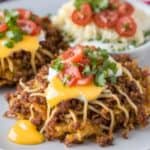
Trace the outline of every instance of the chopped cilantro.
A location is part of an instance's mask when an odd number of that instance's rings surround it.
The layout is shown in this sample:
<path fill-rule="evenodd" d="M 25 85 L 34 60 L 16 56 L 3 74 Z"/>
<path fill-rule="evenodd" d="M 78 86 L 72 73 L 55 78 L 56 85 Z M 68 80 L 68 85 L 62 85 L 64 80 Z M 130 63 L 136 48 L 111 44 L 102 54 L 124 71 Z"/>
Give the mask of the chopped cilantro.
<path fill-rule="evenodd" d="M 101 55 L 104 59 L 108 59 L 109 55 L 107 51 L 108 50 L 100 49 Z"/>
<path fill-rule="evenodd" d="M 92 5 L 95 12 L 100 12 L 98 11 L 103 10 L 107 8 L 108 8 L 109 2 L 108 0 L 96 0 L 94 4 L 92 1 L 93 5 Z"/>
<path fill-rule="evenodd" d="M 62 59 L 58 58 L 56 59 L 52 62 L 52 66 L 51 67 L 57 71 L 59 71 L 63 69 L 64 65 L 61 60 Z"/>
<path fill-rule="evenodd" d="M 136 40 L 132 40 L 131 43 L 131 45 L 136 46 L 137 46 L 137 41 Z"/>
<path fill-rule="evenodd" d="M 107 59 L 108 60 L 104 61 L 103 66 L 103 70 L 108 70 L 109 69 L 110 70 L 114 73 L 118 72 L 117 71 L 117 67 L 116 63 L 112 62 L 111 61 Z"/>
<path fill-rule="evenodd" d="M 9 40 L 7 40 L 3 42 L 3 45 L 7 47 L 8 48 L 12 48 L 14 45 L 13 41 Z"/>
<path fill-rule="evenodd" d="M 91 69 L 89 65 L 86 65 L 84 68 L 82 73 L 85 75 L 90 75 L 92 73 Z"/>
<path fill-rule="evenodd" d="M 15 10 L 4 10 L 5 18 L 5 23 L 7 24 L 8 28 L 8 29 L 5 33 L 1 33 L 0 38 L 2 38 L 6 36 L 8 40 L 4 41 L 3 45 L 9 48 L 11 48 L 15 46 L 13 45 L 17 42 L 21 41 L 23 38 L 23 34 L 24 34 L 21 30 L 17 25 L 18 12 Z"/>
<path fill-rule="evenodd" d="M 104 9 L 108 8 L 109 4 L 109 0 L 75 0 L 75 7 L 78 9 L 80 9 L 81 5 L 85 3 L 89 3 L 92 7 L 95 12 L 98 12 Z"/>
<path fill-rule="evenodd" d="M 18 15 L 17 11 L 13 10 L 6 10 L 4 11 L 5 15 L 5 21 L 7 24 L 9 28 L 11 28 L 15 26 L 16 26 L 16 22 Z"/>
<path fill-rule="evenodd" d="M 146 37 L 150 36 L 150 30 L 146 31 L 145 30 L 144 36 Z"/>
<path fill-rule="evenodd" d="M 115 77 L 114 75 L 110 77 L 110 80 L 112 84 L 115 84 L 117 80 L 116 75 Z"/>
<path fill-rule="evenodd" d="M 13 28 L 13 29 L 6 32 L 6 36 L 10 39 L 16 42 L 18 42 L 22 40 L 23 39 L 23 35 L 22 31 L 18 28 Z"/>
<path fill-rule="evenodd" d="M 102 39 L 102 35 L 100 34 L 98 34 L 96 38 L 97 41 L 101 41 Z"/>
<path fill-rule="evenodd" d="M 90 59 L 90 67 L 89 65 L 85 66 L 84 70 L 83 71 L 84 74 L 86 75 L 90 74 L 94 74 L 95 78 L 95 81 L 96 85 L 101 86 L 103 86 L 106 82 L 107 79 L 110 79 L 111 82 L 115 82 L 116 81 L 115 74 L 116 74 L 118 69 L 116 63 L 110 60 L 109 57 L 110 59 L 108 52 L 105 50 L 97 48 L 96 50 L 91 50 L 91 48 L 86 48 L 85 51 L 86 56 Z"/>
<path fill-rule="evenodd" d="M 96 85 L 99 86 L 104 86 L 106 84 L 106 80 L 105 75 L 104 73 L 99 72 L 96 74 L 95 81 Z"/>

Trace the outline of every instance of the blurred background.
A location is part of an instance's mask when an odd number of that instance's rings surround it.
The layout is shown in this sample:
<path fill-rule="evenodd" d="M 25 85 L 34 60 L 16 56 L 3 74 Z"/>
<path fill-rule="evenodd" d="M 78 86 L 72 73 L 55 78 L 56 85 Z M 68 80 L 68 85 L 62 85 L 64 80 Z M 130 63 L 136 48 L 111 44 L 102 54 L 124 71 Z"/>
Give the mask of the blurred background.
<path fill-rule="evenodd" d="M 68 0 L 57 0 L 57 3 L 53 3 L 56 5 L 54 7 L 50 7 L 54 0 L 42 0 L 42 1 L 40 0 L 0 0 L 0 9 L 3 8 L 1 9 L 7 8 L 22 7 L 30 9 L 42 15 L 48 14 L 47 13 L 48 9 L 51 13 L 55 13 L 56 8 L 59 8 L 61 5 L 62 4 Z M 125 1 L 129 1 L 134 4 L 134 3 L 139 2 L 141 2 L 148 6 L 149 6 L 148 9 L 150 9 L 150 4 L 150 0 L 127 0 Z M 36 5 L 37 6 L 41 6 L 37 8 L 39 9 L 37 11 L 34 6 Z M 33 2 L 33 6 L 31 6 L 31 1 Z M 52 9 L 55 8 L 55 10 Z M 17 5 L 16 2 L 17 1 Z M 43 3 L 44 1 L 44 5 Z"/>
<path fill-rule="evenodd" d="M 70 0 L 0 0 L 0 9 L 22 8 L 26 8 L 33 11 L 39 15 L 41 16 L 46 15 L 57 13 L 55 12 L 60 8 L 62 4 Z M 150 53 L 147 53 L 147 50 L 149 50 L 149 44 L 145 49 L 145 47 L 138 53 L 133 54 L 135 58 L 138 58 L 138 61 L 144 66 L 150 66 Z M 131 3 L 138 8 L 140 8 L 142 9 L 149 14 L 150 14 L 150 0 L 124 0 Z M 139 56 L 141 57 L 138 57 Z"/>

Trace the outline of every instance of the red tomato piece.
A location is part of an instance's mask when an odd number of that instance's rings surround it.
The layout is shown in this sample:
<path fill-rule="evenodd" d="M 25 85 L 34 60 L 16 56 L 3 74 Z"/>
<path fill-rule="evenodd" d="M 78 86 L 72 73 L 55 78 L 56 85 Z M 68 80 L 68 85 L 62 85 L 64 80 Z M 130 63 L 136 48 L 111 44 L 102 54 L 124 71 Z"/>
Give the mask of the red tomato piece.
<path fill-rule="evenodd" d="M 91 6 L 87 3 L 86 3 L 81 6 L 81 10 L 80 11 L 76 10 L 74 10 L 74 12 L 72 14 L 72 21 L 76 24 L 80 26 L 85 26 L 91 22 L 92 20 L 93 13 L 92 10 Z"/>
<path fill-rule="evenodd" d="M 82 61 L 83 57 L 84 57 L 83 52 L 83 48 L 80 46 L 76 46 L 75 48 L 71 48 L 66 51 L 62 54 L 62 58 L 66 61 L 64 62 L 72 62 L 77 63 L 81 61 Z"/>
<path fill-rule="evenodd" d="M 22 30 L 23 31 L 31 35 L 35 35 L 36 32 L 36 35 L 39 31 L 38 27 L 33 21 L 24 19 L 18 19 L 17 21 L 18 27 L 19 25 Z"/>
<path fill-rule="evenodd" d="M 21 8 L 18 8 L 17 11 L 19 14 L 19 18 L 22 19 L 29 19 L 31 17 L 32 13 L 31 11 Z"/>
<path fill-rule="evenodd" d="M 41 27 L 37 25 L 36 29 L 33 31 L 32 35 L 36 35 L 40 33 L 41 31 Z"/>
<path fill-rule="evenodd" d="M 90 75 L 86 77 L 84 77 L 81 79 L 77 81 L 77 85 L 86 85 L 90 83 L 91 83 L 91 82 L 93 78 L 93 77 L 94 76 Z"/>
<path fill-rule="evenodd" d="M 0 23 L 0 32 L 5 32 L 8 28 L 7 24 L 6 23 L 2 23 L 1 25 Z"/>
<path fill-rule="evenodd" d="M 128 37 L 134 36 L 134 35 L 136 32 L 137 26 L 135 22 L 132 18 L 128 16 L 123 16 L 125 17 L 121 17 L 118 21 L 116 25 L 116 29 L 117 33 L 121 36 Z"/>
<path fill-rule="evenodd" d="M 77 79 L 78 78 L 71 78 L 67 83 L 68 86 L 72 86 L 76 85 Z"/>
<path fill-rule="evenodd" d="M 118 11 L 121 16 L 132 15 L 134 11 L 134 7 L 129 3 L 127 2 L 125 2 L 119 6 Z"/>
<path fill-rule="evenodd" d="M 73 65 L 68 65 L 70 66 L 65 69 L 65 74 L 70 75 L 68 76 L 74 77 L 78 79 L 81 79 L 81 75 L 79 70 L 77 66 Z"/>
<path fill-rule="evenodd" d="M 99 27 L 102 28 L 110 28 L 114 27 L 114 24 L 115 26 L 117 19 L 118 21 L 118 15 L 117 11 L 105 10 L 101 12 L 95 14 L 94 19 L 95 24 Z"/>
<path fill-rule="evenodd" d="M 64 80 L 65 77 L 69 77 L 68 78 L 66 82 L 67 85 L 71 86 L 76 85 L 77 82 L 80 78 L 81 80 L 81 75 L 78 67 L 70 64 L 66 64 L 65 68 L 63 72 L 60 72 L 59 77 L 61 80 Z"/>
<path fill-rule="evenodd" d="M 69 58 L 74 56 L 74 53 L 73 48 L 69 48 L 69 49 L 66 50 L 68 51 L 63 52 L 61 56 L 64 60 L 69 59 Z"/>
<path fill-rule="evenodd" d="M 32 16 L 32 21 L 34 21 L 37 25 L 41 26 L 42 24 L 42 20 L 39 16 L 35 15 Z M 44 17 L 46 18 L 44 19 L 50 19 L 48 18 Z"/>

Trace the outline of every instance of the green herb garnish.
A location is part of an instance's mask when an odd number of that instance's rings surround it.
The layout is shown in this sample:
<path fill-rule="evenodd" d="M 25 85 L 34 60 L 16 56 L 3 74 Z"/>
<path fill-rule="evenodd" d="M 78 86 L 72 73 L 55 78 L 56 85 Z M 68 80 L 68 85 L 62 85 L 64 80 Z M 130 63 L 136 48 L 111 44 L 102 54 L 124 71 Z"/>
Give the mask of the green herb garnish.
<path fill-rule="evenodd" d="M 100 86 L 104 86 L 106 83 L 107 79 L 111 79 L 109 80 L 114 83 L 116 82 L 116 78 L 115 76 L 117 72 L 118 69 L 116 63 L 111 60 L 107 51 L 105 50 L 100 49 L 92 50 L 90 48 L 86 48 L 85 52 L 86 56 L 90 59 L 90 65 L 92 66 L 85 66 L 84 70 L 83 71 L 85 75 L 88 74 L 93 74 L 95 77 L 95 81 L 96 85 Z"/>
<path fill-rule="evenodd" d="M 3 42 L 3 45 L 8 48 L 13 48 L 14 44 L 13 41 L 9 40 L 7 40 Z"/>
<path fill-rule="evenodd" d="M 11 28 L 15 26 L 16 26 L 16 21 L 18 17 L 18 15 L 17 11 L 13 10 L 6 10 L 4 11 L 5 17 L 5 21 L 7 24 L 9 28 Z"/>
<path fill-rule="evenodd" d="M 117 81 L 116 75 L 115 77 L 114 75 L 110 77 L 110 80 L 112 84 L 115 84 Z"/>
<path fill-rule="evenodd" d="M 22 31 L 18 28 L 11 28 L 13 29 L 6 32 L 6 36 L 10 39 L 16 42 L 18 42 L 22 40 L 23 39 L 23 35 Z"/>
<path fill-rule="evenodd" d="M 0 38 L 4 38 L 6 36 L 8 40 L 4 41 L 3 45 L 7 47 L 7 48 L 11 48 L 15 46 L 13 45 L 17 42 L 21 41 L 23 38 L 24 33 L 21 30 L 17 25 L 18 12 L 15 10 L 4 10 L 5 20 L 6 25 L 7 23 L 8 29 L 5 33 L 1 33 Z"/>
<path fill-rule="evenodd" d="M 82 4 L 87 3 L 89 3 L 92 7 L 94 12 L 98 12 L 107 8 L 108 8 L 109 4 L 109 0 L 75 0 L 75 7 L 78 9 L 80 9 L 82 5 Z"/>
<path fill-rule="evenodd" d="M 99 86 L 104 86 L 106 83 L 106 78 L 104 73 L 99 72 L 96 74 L 95 81 L 96 85 Z"/>
<path fill-rule="evenodd" d="M 150 36 L 150 30 L 146 31 L 145 30 L 144 36 L 146 37 Z"/>
<path fill-rule="evenodd" d="M 92 71 L 89 65 L 86 65 L 84 68 L 82 73 L 85 75 L 89 75 L 92 74 Z"/>
<path fill-rule="evenodd" d="M 102 35 L 100 34 L 98 34 L 96 38 L 97 41 L 101 41 L 102 39 Z"/>
<path fill-rule="evenodd" d="M 55 59 L 52 63 L 52 66 L 51 67 L 57 71 L 61 71 L 63 69 L 64 65 L 62 62 L 63 61 L 59 58 Z"/>
<path fill-rule="evenodd" d="M 100 54 L 105 60 L 108 59 L 109 56 L 107 50 L 101 49 L 100 52 L 101 50 L 101 54 Z"/>
<path fill-rule="evenodd" d="M 111 61 L 107 59 L 103 64 L 103 70 L 108 70 L 108 69 L 112 71 L 114 73 L 118 72 L 117 71 L 117 67 L 116 63 L 112 62 Z"/>
<path fill-rule="evenodd" d="M 131 43 L 131 45 L 136 46 L 137 46 L 137 41 L 136 40 L 132 40 Z"/>

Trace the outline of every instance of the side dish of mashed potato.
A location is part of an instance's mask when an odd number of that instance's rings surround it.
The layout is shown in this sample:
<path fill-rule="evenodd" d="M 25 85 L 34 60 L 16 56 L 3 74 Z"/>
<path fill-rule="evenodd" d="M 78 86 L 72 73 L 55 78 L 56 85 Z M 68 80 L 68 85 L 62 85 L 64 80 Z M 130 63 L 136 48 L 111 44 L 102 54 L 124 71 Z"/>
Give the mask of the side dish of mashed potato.
<path fill-rule="evenodd" d="M 137 29 L 135 35 L 131 37 L 125 38 L 127 37 L 121 37 L 115 30 L 111 29 L 105 29 L 97 27 L 93 22 L 92 22 L 85 26 L 80 26 L 76 24 L 74 24 L 71 18 L 71 15 L 75 8 L 74 4 L 75 0 L 70 0 L 62 6 L 58 12 L 58 14 L 57 15 L 52 17 L 53 23 L 64 32 L 65 36 L 67 39 L 71 44 L 84 43 L 86 42 L 86 44 L 91 42 L 92 41 L 99 41 L 99 44 L 102 43 L 102 48 L 104 44 L 106 48 L 108 46 L 111 51 L 122 51 L 127 49 L 128 50 L 143 44 L 145 42 L 144 29 L 148 30 L 150 30 L 150 16 L 147 15 L 142 11 L 135 8 L 134 13 L 132 16 L 135 20 L 137 25 Z M 142 25 L 145 23 L 145 26 Z M 146 23 L 145 21 L 146 19 Z"/>

